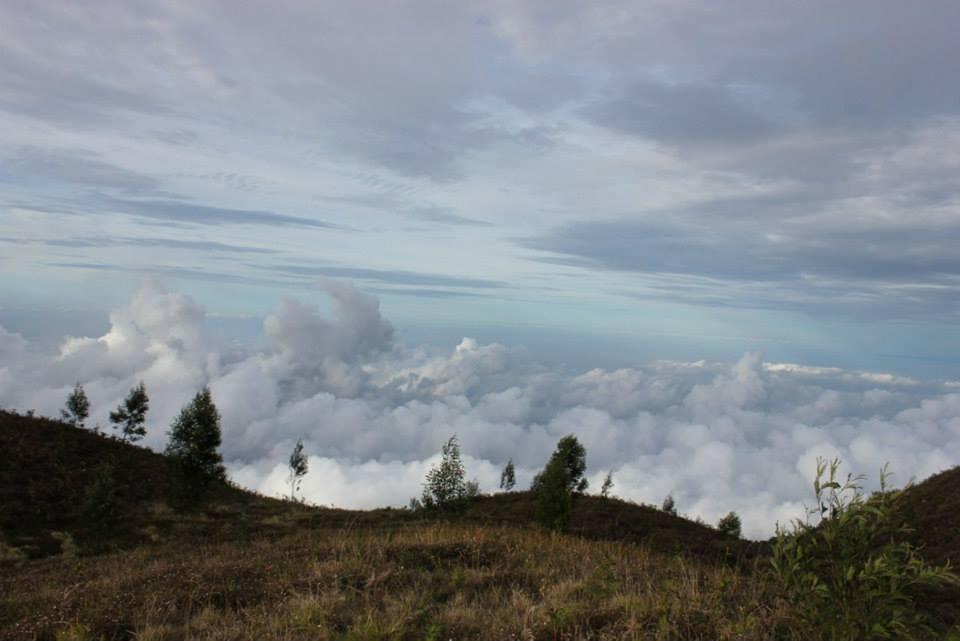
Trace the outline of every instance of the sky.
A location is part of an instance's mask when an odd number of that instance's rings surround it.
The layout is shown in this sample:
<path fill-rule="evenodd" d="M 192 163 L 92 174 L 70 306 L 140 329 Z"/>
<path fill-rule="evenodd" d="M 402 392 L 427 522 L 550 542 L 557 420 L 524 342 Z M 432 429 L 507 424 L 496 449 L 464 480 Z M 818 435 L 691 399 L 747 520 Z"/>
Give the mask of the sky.
<path fill-rule="evenodd" d="M 250 486 L 274 492 L 283 451 L 302 436 L 316 458 L 313 500 L 355 506 L 405 502 L 447 433 L 458 430 L 484 484 L 516 450 L 522 474 L 532 475 L 555 439 L 573 431 L 592 444 L 598 475 L 612 469 L 623 496 L 652 502 L 672 490 L 681 506 L 712 520 L 722 503 L 748 510 L 746 529 L 758 536 L 800 504 L 812 452 L 835 452 L 874 471 L 886 456 L 903 480 L 957 463 L 960 365 L 960 39 L 960 4 L 948 1 L 765 2 L 563 2 L 97 2 L 9 2 L 0 12 L 0 405 L 54 413 L 75 379 L 86 383 L 100 419 L 140 377 L 157 391 L 152 447 L 163 447 L 163 425 L 198 385 L 211 384 L 224 410 L 231 471 Z M 678 468 L 708 445 L 702 457 L 730 475 L 722 491 Z M 761 461 L 775 448 L 791 479 L 779 485 Z M 243 397 L 255 383 L 266 396 L 259 410 Z"/>

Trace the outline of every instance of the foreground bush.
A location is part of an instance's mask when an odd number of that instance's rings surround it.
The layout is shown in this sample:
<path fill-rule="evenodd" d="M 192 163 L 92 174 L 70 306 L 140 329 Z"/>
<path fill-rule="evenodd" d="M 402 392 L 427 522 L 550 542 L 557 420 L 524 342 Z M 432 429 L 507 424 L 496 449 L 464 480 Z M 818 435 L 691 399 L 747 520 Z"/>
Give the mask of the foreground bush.
<path fill-rule="evenodd" d="M 792 605 L 800 629 L 807 629 L 807 638 L 834 641 L 858 641 L 872 639 L 904 639 L 943 638 L 931 628 L 920 597 L 922 589 L 957 584 L 958 578 L 946 569 L 931 567 L 924 562 L 915 548 L 905 541 L 906 528 L 895 521 L 893 509 L 894 494 L 886 490 L 887 471 L 881 472 L 881 492 L 869 498 L 862 493 L 861 477 L 848 476 L 842 484 L 838 479 L 839 460 L 819 460 L 814 485 L 816 506 L 811 509 L 808 520 L 795 522 L 789 531 L 779 529 L 773 549 L 772 565 Z"/>

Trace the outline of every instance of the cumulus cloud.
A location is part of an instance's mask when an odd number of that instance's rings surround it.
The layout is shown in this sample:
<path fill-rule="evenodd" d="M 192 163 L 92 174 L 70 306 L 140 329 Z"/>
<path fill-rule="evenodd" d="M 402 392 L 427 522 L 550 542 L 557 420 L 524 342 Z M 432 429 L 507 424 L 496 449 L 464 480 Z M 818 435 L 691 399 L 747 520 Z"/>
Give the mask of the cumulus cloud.
<path fill-rule="evenodd" d="M 312 468 L 303 486 L 309 501 L 346 507 L 401 505 L 415 495 L 443 440 L 456 432 L 462 441 L 468 473 L 486 490 L 495 490 L 502 464 L 513 458 L 521 486 L 528 482 L 562 435 L 576 434 L 587 447 L 590 482 L 596 485 L 612 470 L 620 497 L 657 504 L 670 492 L 683 512 L 713 522 L 732 508 L 742 515 L 747 536 L 769 536 L 776 522 L 800 516 L 817 456 L 842 457 L 850 470 L 874 475 L 888 461 L 899 483 L 929 475 L 960 461 L 960 397 L 954 384 L 838 369 L 765 362 L 760 354 L 746 354 L 736 363 L 656 361 L 618 370 L 595 369 L 574 375 L 545 368 L 523 351 L 466 338 L 444 353 L 394 343 L 392 326 L 380 313 L 378 300 L 338 281 L 322 284 L 333 310 L 287 298 L 264 320 L 265 345 L 241 352 L 223 347 L 206 330 L 205 309 L 191 298 L 147 281 L 129 302 L 111 313 L 111 328 L 101 337 L 66 337 L 56 353 L 44 353 L 16 335 L 0 329 L 0 405 L 55 415 L 75 380 L 84 383 L 92 402 L 92 422 L 107 426 L 107 415 L 131 386 L 144 379 L 152 398 L 147 445 L 162 448 L 167 424 L 198 387 L 209 384 L 223 415 L 224 453 L 232 477 L 243 485 L 273 495 L 284 492 L 285 462 L 296 439 L 303 438 Z"/>

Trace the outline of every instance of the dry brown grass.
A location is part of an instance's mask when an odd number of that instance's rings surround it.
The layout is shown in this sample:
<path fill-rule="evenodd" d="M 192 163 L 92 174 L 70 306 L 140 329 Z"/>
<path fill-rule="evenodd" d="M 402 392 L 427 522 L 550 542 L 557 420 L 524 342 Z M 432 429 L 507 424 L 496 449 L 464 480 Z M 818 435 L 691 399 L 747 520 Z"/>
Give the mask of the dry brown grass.
<path fill-rule="evenodd" d="M 161 546 L 80 559 L 47 559 L 7 570 L 0 582 L 0 637 L 7 639 L 141 639 L 160 640 L 429 639 L 785 639 L 786 617 L 763 570 L 749 572 L 662 555 L 633 544 L 589 540 L 529 530 L 461 524 L 423 524 L 387 531 L 314 530 L 278 540 L 185 547 Z"/>

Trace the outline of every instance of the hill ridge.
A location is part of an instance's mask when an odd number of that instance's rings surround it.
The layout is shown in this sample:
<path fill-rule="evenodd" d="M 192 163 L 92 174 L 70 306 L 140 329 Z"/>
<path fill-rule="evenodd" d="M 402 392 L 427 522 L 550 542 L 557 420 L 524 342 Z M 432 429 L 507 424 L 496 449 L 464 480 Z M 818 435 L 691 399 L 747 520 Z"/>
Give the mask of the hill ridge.
<path fill-rule="evenodd" d="M 53 419 L 0 411 L 0 449 L 6 452 L 0 470 L 0 531 L 7 544 L 34 558 L 60 553 L 64 532 L 70 535 L 83 553 L 153 544 L 169 538 L 230 540 L 237 536 L 280 536 L 296 527 L 325 528 L 349 527 L 380 528 L 438 519 L 485 525 L 535 528 L 536 512 L 534 497 L 527 491 L 483 495 L 469 502 L 461 513 L 435 514 L 392 508 L 353 510 L 305 505 L 261 495 L 230 484 L 214 486 L 203 504 L 181 512 L 170 507 L 172 491 L 165 456 L 146 448 Z M 725 536 L 709 526 L 650 507 L 616 499 L 577 495 L 569 534 L 590 538 L 638 543 L 670 554 L 683 553 L 707 559 L 741 559 L 754 557 L 763 546 Z M 116 488 L 120 510 L 105 531 L 79 512 L 86 493 L 97 481 L 106 466 Z"/>

